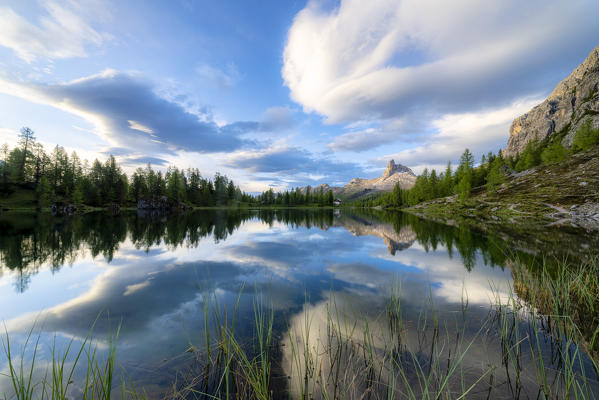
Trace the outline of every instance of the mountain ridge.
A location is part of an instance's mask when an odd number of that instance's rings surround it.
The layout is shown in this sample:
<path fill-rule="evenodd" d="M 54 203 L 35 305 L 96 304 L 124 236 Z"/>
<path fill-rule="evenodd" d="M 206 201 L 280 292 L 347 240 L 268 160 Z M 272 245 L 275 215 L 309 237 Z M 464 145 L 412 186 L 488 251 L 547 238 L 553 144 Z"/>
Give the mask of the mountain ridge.
<path fill-rule="evenodd" d="M 395 186 L 398 182 L 402 189 L 409 189 L 413 187 L 417 176 L 410 168 L 401 164 L 396 164 L 392 158 L 388 163 L 386 168 L 381 177 L 371 179 L 355 178 L 342 187 L 331 186 L 326 183 L 313 187 L 311 187 L 311 191 L 318 191 L 322 188 L 324 192 L 332 190 L 335 196 L 347 199 L 356 199 L 369 194 L 380 192 L 392 191 Z M 308 187 L 301 187 L 300 192 L 305 193 Z"/>

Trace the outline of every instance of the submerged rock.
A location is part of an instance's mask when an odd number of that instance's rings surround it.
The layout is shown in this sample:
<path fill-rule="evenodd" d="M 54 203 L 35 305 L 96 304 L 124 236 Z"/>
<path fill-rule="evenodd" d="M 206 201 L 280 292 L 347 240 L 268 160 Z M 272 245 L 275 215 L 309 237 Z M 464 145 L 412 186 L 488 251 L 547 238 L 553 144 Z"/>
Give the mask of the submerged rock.
<path fill-rule="evenodd" d="M 171 207 L 166 196 L 156 196 L 151 198 L 138 200 L 137 205 L 137 209 L 142 210 L 162 210 L 166 211 L 171 209 Z"/>
<path fill-rule="evenodd" d="M 72 215 L 76 210 L 75 206 L 72 204 L 67 204 L 60 202 L 58 202 L 51 205 L 51 212 L 53 216 L 57 216 Z"/>

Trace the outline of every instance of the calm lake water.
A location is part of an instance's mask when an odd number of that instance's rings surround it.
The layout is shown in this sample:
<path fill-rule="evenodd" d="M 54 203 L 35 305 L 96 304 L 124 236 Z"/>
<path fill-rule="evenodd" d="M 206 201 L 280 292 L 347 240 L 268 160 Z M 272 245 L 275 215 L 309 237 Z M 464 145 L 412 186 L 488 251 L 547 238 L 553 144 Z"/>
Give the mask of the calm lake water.
<path fill-rule="evenodd" d="M 205 304 L 209 301 L 226 310 L 230 321 L 236 307 L 236 331 L 242 344 L 252 342 L 255 304 L 274 310 L 273 388 L 276 397 L 300 397 L 296 387 L 291 341 L 289 332 L 310 329 L 309 347 L 323 339 L 331 309 L 342 315 L 344 322 L 360 331 L 366 323 L 372 332 L 385 329 L 385 311 L 392 296 L 400 300 L 406 346 L 424 354 L 421 337 L 439 331 L 449 339 L 448 344 L 471 344 L 461 364 L 459 381 L 477 379 L 492 365 L 496 372 L 484 376 L 484 389 L 473 390 L 468 398 L 487 398 L 492 387 L 491 398 L 515 398 L 512 380 L 504 372 L 499 340 L 489 327 L 490 303 L 513 295 L 513 276 L 509 265 L 515 256 L 530 261 L 530 252 L 517 253 L 501 240 L 479 235 L 468 230 L 444 226 L 399 213 L 360 213 L 349 210 L 281 210 L 273 211 L 202 211 L 170 216 L 123 214 L 116 216 L 95 213 L 59 219 L 48 216 L 6 214 L 0 217 L 0 316 L 16 349 L 23 344 L 32 326 L 35 338 L 40 337 L 38 375 L 45 373 L 54 341 L 59 349 L 72 339 L 81 344 L 95 320 L 94 336 L 100 353 L 107 348 L 108 337 L 119 329 L 117 362 L 139 390 L 145 390 L 151 398 L 160 398 L 177 378 L 193 372 L 195 353 L 186 351 L 192 346 L 199 351 L 205 345 Z M 534 368 L 523 368 L 521 398 L 538 398 L 538 378 Z M 550 339 L 543 339 L 542 347 L 547 349 L 547 371 L 551 369 Z M 8 379 L 0 375 L 0 393 L 11 393 Z M 7 372 L 6 355 L 0 352 L 0 371 Z M 533 350 L 524 348 L 523 364 L 536 362 L 526 360 Z M 597 386 L 590 385 L 591 393 L 597 394 Z M 81 383 L 74 379 L 73 390 Z"/>

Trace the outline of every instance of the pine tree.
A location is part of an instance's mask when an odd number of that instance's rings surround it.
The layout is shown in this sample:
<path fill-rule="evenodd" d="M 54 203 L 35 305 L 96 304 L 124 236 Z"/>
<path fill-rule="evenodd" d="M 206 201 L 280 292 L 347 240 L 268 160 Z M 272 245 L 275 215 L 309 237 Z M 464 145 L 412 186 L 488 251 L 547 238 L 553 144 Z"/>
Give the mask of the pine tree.
<path fill-rule="evenodd" d="M 20 138 L 19 143 L 22 148 L 22 159 L 18 171 L 18 176 L 20 184 L 25 182 L 25 169 L 27 161 L 30 151 L 30 146 L 35 140 L 34 131 L 27 127 L 23 127 L 20 132 L 19 137 Z"/>
<path fill-rule="evenodd" d="M 453 179 L 451 166 L 451 162 L 448 161 L 448 163 L 445 172 L 444 172 L 441 184 L 441 196 L 447 196 L 451 194 L 453 185 Z"/>
<path fill-rule="evenodd" d="M 79 206 L 83 205 L 85 200 L 84 197 L 84 182 L 82 177 L 79 177 L 75 183 L 72 196 L 72 200 L 74 205 Z"/>
<path fill-rule="evenodd" d="M 54 193 L 51 186 L 49 182 L 44 175 L 41 179 L 36 191 L 36 195 L 39 208 L 47 208 L 53 203 L 54 199 Z"/>
<path fill-rule="evenodd" d="M 503 160 L 498 157 L 492 161 L 487 178 L 486 187 L 488 192 L 492 194 L 496 193 L 498 186 L 502 184 L 505 180 L 505 176 L 503 170 L 504 165 L 503 164 Z"/>
<path fill-rule="evenodd" d="M 459 197 L 462 204 L 468 199 L 470 195 L 472 176 L 472 170 L 467 170 L 461 177 L 458 186 Z"/>
<path fill-rule="evenodd" d="M 328 190 L 326 194 L 326 204 L 330 206 L 332 206 L 334 202 L 334 195 L 332 190 Z"/>
<path fill-rule="evenodd" d="M 8 182 L 9 174 L 9 148 L 7 143 L 4 143 L 0 148 L 1 166 L 1 177 L 3 189 L 4 191 Z"/>

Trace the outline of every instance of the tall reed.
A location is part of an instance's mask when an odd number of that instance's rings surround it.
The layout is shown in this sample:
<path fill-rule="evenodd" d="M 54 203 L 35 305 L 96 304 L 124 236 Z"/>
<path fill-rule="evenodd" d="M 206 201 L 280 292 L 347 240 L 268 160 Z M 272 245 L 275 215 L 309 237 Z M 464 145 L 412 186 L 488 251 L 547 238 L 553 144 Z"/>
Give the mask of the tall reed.
<path fill-rule="evenodd" d="M 599 392 L 599 371 L 596 355 L 599 332 L 597 321 L 599 277 L 596 260 L 574 272 L 567 268 L 550 268 L 545 264 L 533 271 L 516 262 L 509 265 L 514 279 L 514 290 L 501 294 L 495 291 L 487 312 L 471 305 L 464 289 L 460 303 L 443 310 L 434 302 L 432 290 L 418 313 L 408 308 L 400 286 L 394 287 L 383 302 L 373 302 L 368 312 L 359 311 L 352 293 L 332 292 L 317 304 L 306 300 L 302 310 L 291 317 L 281 339 L 274 333 L 275 312 L 267 296 L 255 292 L 253 298 L 253 324 L 249 331 L 239 332 L 240 305 L 247 295 L 241 290 L 230 308 L 220 302 L 215 290 L 203 296 L 204 333 L 199 345 L 190 344 L 188 350 L 193 356 L 193 368 L 179 376 L 164 396 L 169 399 L 269 399 L 274 398 L 323 399 L 394 399 L 537 398 L 594 399 Z M 121 327 L 109 339 L 105 356 L 101 357 L 90 332 L 77 346 L 74 339 L 60 352 L 55 338 L 53 343 L 51 363 L 42 379 L 36 378 L 40 337 L 33 328 L 26 335 L 23 346 L 17 352 L 6 328 L 2 343 L 8 362 L 7 376 L 15 393 L 7 398 L 20 400 L 80 398 L 94 400 L 109 400 L 116 392 L 117 354 L 116 345 Z M 138 390 L 122 371 L 120 398 L 143 399 L 146 394 Z M 83 381 L 73 384 L 78 364 L 84 370 Z M 286 384 L 280 385 L 280 376 L 286 377 Z"/>

